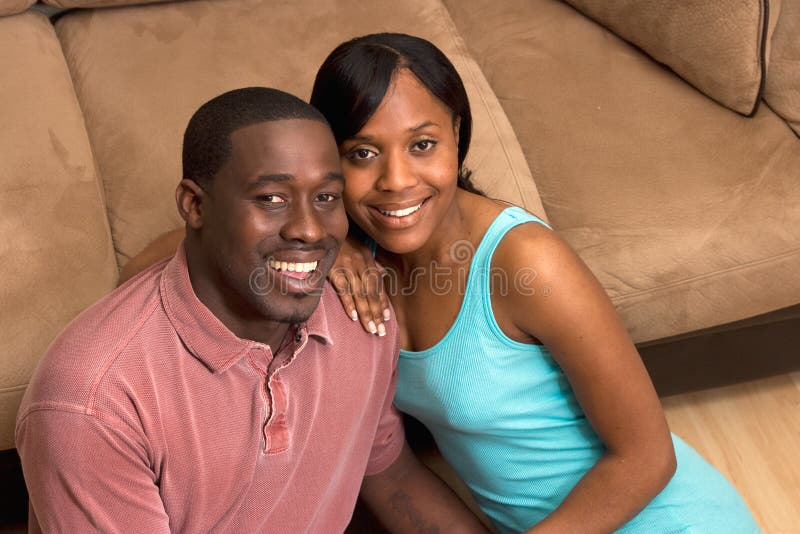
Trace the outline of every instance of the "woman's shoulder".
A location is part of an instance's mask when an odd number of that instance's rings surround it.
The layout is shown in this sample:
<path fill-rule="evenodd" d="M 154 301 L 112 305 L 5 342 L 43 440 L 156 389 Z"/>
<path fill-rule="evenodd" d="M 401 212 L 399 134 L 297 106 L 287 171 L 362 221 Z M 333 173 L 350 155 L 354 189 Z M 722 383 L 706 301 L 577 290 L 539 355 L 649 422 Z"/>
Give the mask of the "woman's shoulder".
<path fill-rule="evenodd" d="M 528 217 L 523 213 L 521 218 L 524 222 L 516 224 L 505 232 L 495 249 L 492 259 L 492 267 L 516 272 L 522 270 L 535 272 L 538 277 L 564 276 L 576 271 L 581 272 L 584 268 L 583 263 L 567 242 L 536 216 Z"/>

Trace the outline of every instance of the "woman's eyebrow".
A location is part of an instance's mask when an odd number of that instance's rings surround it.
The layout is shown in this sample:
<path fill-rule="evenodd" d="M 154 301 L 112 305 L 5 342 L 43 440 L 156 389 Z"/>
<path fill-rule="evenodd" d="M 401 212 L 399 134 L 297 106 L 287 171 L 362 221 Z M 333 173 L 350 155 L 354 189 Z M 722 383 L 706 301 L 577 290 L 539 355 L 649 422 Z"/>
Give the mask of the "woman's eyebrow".
<path fill-rule="evenodd" d="M 439 127 L 439 124 L 432 121 L 425 121 L 415 126 L 409 127 L 406 131 L 412 132 L 416 132 L 430 126 Z M 350 141 L 369 142 L 374 139 L 373 136 L 362 134 L 356 134 L 346 140 Z"/>
<path fill-rule="evenodd" d="M 424 122 L 419 124 L 419 125 L 412 127 L 407 130 L 414 132 L 415 132 L 430 126 L 436 126 L 436 127 L 440 126 L 436 123 L 432 121 L 426 121 Z"/>

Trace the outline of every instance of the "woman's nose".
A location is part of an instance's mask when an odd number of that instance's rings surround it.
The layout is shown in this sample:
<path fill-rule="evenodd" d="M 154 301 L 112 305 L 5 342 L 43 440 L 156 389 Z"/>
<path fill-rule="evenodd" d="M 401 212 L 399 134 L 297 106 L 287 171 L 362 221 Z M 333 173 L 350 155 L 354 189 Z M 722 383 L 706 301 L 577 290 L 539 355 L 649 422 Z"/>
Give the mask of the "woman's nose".
<path fill-rule="evenodd" d="M 379 189 L 385 191 L 398 191 L 412 187 L 417 184 L 418 180 L 417 175 L 406 154 L 388 153 L 385 158 L 383 167 L 381 170 L 381 175 L 377 183 Z"/>

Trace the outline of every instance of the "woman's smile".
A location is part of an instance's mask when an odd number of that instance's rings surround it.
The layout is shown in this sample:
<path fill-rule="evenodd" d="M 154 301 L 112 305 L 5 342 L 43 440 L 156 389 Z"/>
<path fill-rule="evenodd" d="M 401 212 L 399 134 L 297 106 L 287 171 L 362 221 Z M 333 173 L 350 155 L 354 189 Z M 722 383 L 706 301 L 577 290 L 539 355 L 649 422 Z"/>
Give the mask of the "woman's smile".
<path fill-rule="evenodd" d="M 392 204 L 381 204 L 371 206 L 371 211 L 380 224 L 392 228 L 406 228 L 415 224 L 424 216 L 423 209 L 427 204 L 430 196 L 420 201 Z"/>

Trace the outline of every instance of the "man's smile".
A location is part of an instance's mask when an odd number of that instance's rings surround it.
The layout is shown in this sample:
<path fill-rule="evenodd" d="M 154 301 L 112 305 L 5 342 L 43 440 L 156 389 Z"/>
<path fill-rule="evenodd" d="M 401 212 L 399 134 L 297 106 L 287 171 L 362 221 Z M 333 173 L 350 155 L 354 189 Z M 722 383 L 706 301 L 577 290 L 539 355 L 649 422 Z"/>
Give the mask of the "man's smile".
<path fill-rule="evenodd" d="M 318 261 L 304 262 L 283 261 L 270 257 L 267 263 L 270 268 L 286 276 L 298 279 L 305 279 L 309 277 L 313 271 L 315 271 L 319 262 Z"/>

